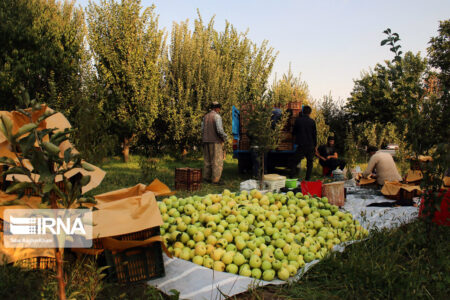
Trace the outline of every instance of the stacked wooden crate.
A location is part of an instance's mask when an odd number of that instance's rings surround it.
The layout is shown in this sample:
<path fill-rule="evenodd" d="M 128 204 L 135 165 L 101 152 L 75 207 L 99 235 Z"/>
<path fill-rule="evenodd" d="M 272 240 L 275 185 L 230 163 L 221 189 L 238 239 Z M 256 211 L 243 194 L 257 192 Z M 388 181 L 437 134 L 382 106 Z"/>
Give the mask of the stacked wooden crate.
<path fill-rule="evenodd" d="M 285 108 L 290 114 L 290 116 L 287 123 L 282 132 L 280 143 L 277 148 L 276 150 L 279 151 L 286 151 L 293 150 L 293 140 L 292 131 L 295 121 L 295 120 L 299 115 L 302 106 L 302 102 L 292 102 L 287 104 Z"/>
<path fill-rule="evenodd" d="M 239 149 L 242 150 L 250 150 L 250 140 L 247 134 L 247 128 L 249 117 L 249 113 L 250 115 L 252 108 L 248 105 L 244 105 L 241 107 L 240 114 L 240 132 Z"/>
<path fill-rule="evenodd" d="M 202 175 L 202 170 L 199 168 L 192 168 L 186 167 L 184 168 L 176 168 L 175 171 L 175 189 L 179 190 L 179 189 L 192 191 L 199 190 L 201 187 Z"/>

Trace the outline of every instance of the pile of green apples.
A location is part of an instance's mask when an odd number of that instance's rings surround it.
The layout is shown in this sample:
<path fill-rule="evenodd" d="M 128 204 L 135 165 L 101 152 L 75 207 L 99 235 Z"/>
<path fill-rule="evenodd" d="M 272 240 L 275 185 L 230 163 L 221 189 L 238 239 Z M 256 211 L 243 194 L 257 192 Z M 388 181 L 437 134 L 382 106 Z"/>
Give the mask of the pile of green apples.
<path fill-rule="evenodd" d="M 174 256 L 217 271 L 223 271 L 270 281 L 277 277 L 283 281 L 292 276 L 307 263 L 317 259 L 321 259 L 336 245 L 346 241 L 364 238 L 368 233 L 351 214 L 340 211 L 337 206 L 329 204 L 326 197 L 321 198 L 290 192 L 283 194 L 262 193 L 258 190 L 246 191 L 237 194 L 225 189 L 222 194 L 211 194 L 202 197 L 194 196 L 185 198 L 169 197 L 158 203 L 164 223 L 161 227 L 161 234 L 168 249 Z"/>

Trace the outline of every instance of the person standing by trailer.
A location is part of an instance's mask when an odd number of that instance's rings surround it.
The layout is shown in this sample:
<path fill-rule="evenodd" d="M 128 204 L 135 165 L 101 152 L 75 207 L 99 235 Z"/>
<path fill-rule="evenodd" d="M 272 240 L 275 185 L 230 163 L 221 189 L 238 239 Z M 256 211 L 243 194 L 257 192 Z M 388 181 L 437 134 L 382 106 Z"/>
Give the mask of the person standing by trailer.
<path fill-rule="evenodd" d="M 307 160 L 307 168 L 306 173 L 305 180 L 309 180 L 311 176 L 313 165 L 313 161 L 317 144 L 317 133 L 316 124 L 314 120 L 309 117 L 312 111 L 311 106 L 304 106 L 302 112 L 300 116 L 296 118 L 293 128 L 292 134 L 294 138 L 294 142 L 297 147 L 292 159 L 291 164 L 292 168 L 291 169 L 290 177 L 295 179 L 298 175 L 300 170 L 297 166 L 305 156 Z"/>
<path fill-rule="evenodd" d="M 223 152 L 224 143 L 227 139 L 227 136 L 223 129 L 222 120 L 220 114 L 221 105 L 217 102 L 213 102 L 210 107 L 210 111 L 204 117 L 202 123 L 202 137 L 204 161 L 203 178 L 204 176 L 205 181 L 215 184 L 219 184 L 223 168 L 224 150 Z"/>

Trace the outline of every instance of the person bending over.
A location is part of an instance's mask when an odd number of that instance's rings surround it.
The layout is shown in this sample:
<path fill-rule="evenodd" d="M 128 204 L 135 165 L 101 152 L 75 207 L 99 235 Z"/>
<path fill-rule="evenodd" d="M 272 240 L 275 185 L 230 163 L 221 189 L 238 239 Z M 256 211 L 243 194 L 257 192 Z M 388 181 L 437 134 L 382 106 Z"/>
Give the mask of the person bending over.
<path fill-rule="evenodd" d="M 389 153 L 383 152 L 379 152 L 377 147 L 373 146 L 368 146 L 367 152 L 370 157 L 367 168 L 365 170 L 362 174 L 364 178 L 368 178 L 370 174 L 372 178 L 376 178 L 378 184 L 383 186 L 385 181 L 402 181 L 402 177 L 400 175 L 398 171 L 395 163 L 392 157 Z"/>

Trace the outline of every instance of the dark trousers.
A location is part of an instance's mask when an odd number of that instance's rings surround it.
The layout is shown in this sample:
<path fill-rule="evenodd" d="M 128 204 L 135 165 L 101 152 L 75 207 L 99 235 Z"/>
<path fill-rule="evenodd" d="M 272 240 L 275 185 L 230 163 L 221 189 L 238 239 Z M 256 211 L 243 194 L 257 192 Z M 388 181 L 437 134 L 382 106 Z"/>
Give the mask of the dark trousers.
<path fill-rule="evenodd" d="M 339 159 L 331 158 L 332 159 L 328 159 L 325 161 L 319 159 L 319 162 L 322 167 L 326 167 L 330 169 L 330 173 L 334 170 L 338 168 L 339 167 L 342 171 L 347 163 L 343 160 Z"/>
<path fill-rule="evenodd" d="M 296 167 L 301 161 L 302 159 L 306 157 L 307 161 L 307 168 L 306 173 L 305 180 L 309 180 L 312 172 L 313 165 L 313 161 L 315 154 L 315 149 L 313 146 L 307 147 L 298 146 L 295 153 L 294 154 L 291 161 L 291 170 L 290 177 L 293 178 L 297 177 L 301 169 Z"/>
<path fill-rule="evenodd" d="M 251 152 L 252 169 L 252 173 L 253 177 L 258 178 L 259 178 L 259 175 L 261 163 L 261 154 L 256 151 L 252 149 L 251 150 L 250 154 Z M 268 153 L 264 153 L 264 174 L 267 174 L 268 167 L 267 162 L 268 164 Z"/>

